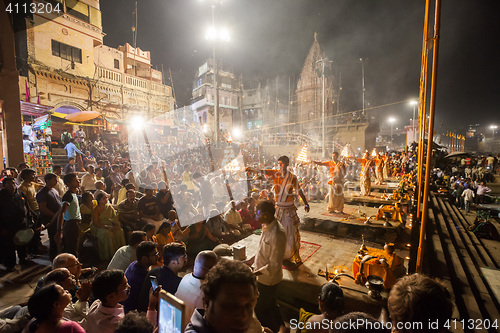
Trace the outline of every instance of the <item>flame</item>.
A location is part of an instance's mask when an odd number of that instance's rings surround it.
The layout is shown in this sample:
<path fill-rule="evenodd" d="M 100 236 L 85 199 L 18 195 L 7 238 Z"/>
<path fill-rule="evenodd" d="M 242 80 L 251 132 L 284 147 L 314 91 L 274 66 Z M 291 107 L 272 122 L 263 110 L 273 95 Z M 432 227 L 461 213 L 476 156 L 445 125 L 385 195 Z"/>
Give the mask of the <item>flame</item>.
<path fill-rule="evenodd" d="M 371 154 L 372 157 L 377 157 L 377 152 L 375 148 L 374 148 Z"/>
<path fill-rule="evenodd" d="M 350 146 L 351 145 L 347 144 L 346 145 L 343 149 L 341 153 L 341 156 L 345 158 L 350 158 L 352 156 L 350 148 Z"/>
<path fill-rule="evenodd" d="M 243 171 L 244 169 L 240 164 L 236 158 L 229 163 L 224 166 L 223 166 L 222 170 L 223 169 L 226 171 Z"/>
<path fill-rule="evenodd" d="M 307 145 L 306 145 L 302 147 L 301 151 L 298 156 L 297 159 L 297 161 L 306 163 L 310 161 L 309 160 L 307 156 Z"/>
<path fill-rule="evenodd" d="M 231 143 L 232 141 L 232 139 L 231 134 L 228 134 L 227 142 Z"/>

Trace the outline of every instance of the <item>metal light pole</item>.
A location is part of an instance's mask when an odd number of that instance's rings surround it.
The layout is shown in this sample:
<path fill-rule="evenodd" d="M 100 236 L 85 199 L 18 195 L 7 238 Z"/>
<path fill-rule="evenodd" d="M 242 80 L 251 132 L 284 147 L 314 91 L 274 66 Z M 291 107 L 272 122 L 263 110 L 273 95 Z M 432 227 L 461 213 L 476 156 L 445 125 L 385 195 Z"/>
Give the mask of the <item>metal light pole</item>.
<path fill-rule="evenodd" d="M 416 142 L 415 122 L 416 105 L 417 106 L 419 101 L 413 100 L 409 103 L 412 105 L 413 105 L 413 110 L 412 127 L 412 132 L 413 142 Z"/>
<path fill-rule="evenodd" d="M 364 68 L 364 62 L 363 58 L 361 58 L 359 59 L 362 65 L 362 104 L 362 111 L 363 117 L 365 114 L 365 85 Z"/>
<path fill-rule="evenodd" d="M 391 117 L 390 119 L 389 117 L 389 121 L 391 125 L 391 133 L 390 131 L 391 135 L 390 137 L 391 139 L 391 150 L 394 150 L 393 139 L 393 123 L 395 122 L 395 118 Z"/>
<path fill-rule="evenodd" d="M 216 48 L 216 41 L 214 38 L 213 43 L 213 64 L 214 78 L 213 82 L 214 90 L 213 88 L 214 98 L 214 139 L 216 146 L 219 141 L 219 111 L 218 98 L 217 75 L 217 71 Z M 211 7 L 212 9 L 212 25 L 215 30 L 215 3 L 212 3 Z"/>
<path fill-rule="evenodd" d="M 325 158 L 326 156 L 326 148 L 325 133 L 326 129 L 325 128 L 326 124 L 325 109 L 325 65 L 330 62 L 326 57 L 316 61 L 316 64 L 320 64 L 321 65 L 322 73 L 322 157 Z"/>

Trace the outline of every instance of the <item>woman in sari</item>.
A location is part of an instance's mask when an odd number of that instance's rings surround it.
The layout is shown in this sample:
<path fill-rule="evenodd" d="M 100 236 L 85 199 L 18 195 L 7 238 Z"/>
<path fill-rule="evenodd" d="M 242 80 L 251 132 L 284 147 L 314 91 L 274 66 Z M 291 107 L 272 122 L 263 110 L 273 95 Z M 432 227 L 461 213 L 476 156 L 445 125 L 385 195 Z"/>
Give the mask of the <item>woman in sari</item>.
<path fill-rule="evenodd" d="M 106 193 L 99 193 L 96 198 L 98 203 L 93 212 L 93 219 L 91 229 L 93 234 L 98 240 L 98 247 L 100 259 L 103 261 L 109 261 L 112 257 L 118 248 L 125 245 L 124 234 L 118 219 L 116 211 L 108 201 L 109 195 Z"/>
<path fill-rule="evenodd" d="M 80 225 L 80 236 L 82 236 L 90 226 L 91 224 L 93 211 L 97 205 L 97 201 L 94 200 L 93 194 L 89 191 L 85 191 L 82 195 L 82 203 L 80 206 L 80 212 L 82 217 Z"/>

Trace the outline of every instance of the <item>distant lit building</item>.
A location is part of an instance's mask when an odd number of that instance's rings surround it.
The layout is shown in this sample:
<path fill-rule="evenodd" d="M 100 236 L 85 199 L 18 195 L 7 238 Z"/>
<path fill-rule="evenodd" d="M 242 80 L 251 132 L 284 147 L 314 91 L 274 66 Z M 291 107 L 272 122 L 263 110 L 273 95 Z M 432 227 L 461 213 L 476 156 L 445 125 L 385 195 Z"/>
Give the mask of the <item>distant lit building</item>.
<path fill-rule="evenodd" d="M 260 82 L 246 82 L 243 84 L 242 103 L 242 116 L 243 130 L 252 133 L 281 134 L 296 130 L 291 124 L 295 123 L 296 113 L 294 107 L 294 95 L 291 95 L 289 84 L 289 79 L 285 77 L 277 77 L 272 80 L 267 80 L 264 84 Z"/>
<path fill-rule="evenodd" d="M 214 99 L 215 93 L 214 84 L 213 61 L 210 59 L 200 66 L 195 76 L 192 93 L 191 107 L 194 121 L 199 124 L 208 131 L 213 132 L 214 128 Z M 239 119 L 239 115 L 241 94 L 240 82 L 233 73 L 225 70 L 218 64 L 218 71 L 217 81 L 219 97 L 218 98 L 219 122 L 221 130 L 226 131 L 231 130 L 236 119 Z"/>

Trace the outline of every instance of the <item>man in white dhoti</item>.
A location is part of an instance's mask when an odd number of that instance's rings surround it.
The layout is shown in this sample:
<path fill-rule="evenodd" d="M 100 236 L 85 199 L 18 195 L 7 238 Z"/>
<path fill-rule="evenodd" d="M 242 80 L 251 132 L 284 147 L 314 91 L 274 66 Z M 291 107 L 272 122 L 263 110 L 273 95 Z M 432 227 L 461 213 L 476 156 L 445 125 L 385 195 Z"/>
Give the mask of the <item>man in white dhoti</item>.
<path fill-rule="evenodd" d="M 286 156 L 281 156 L 278 160 L 280 170 L 258 170 L 249 168 L 245 169 L 250 172 L 262 172 L 267 176 L 272 179 L 274 184 L 273 188 L 276 205 L 276 218 L 282 224 L 285 231 L 287 242 L 285 249 L 285 260 L 290 262 L 298 266 L 302 262 L 299 254 L 300 244 L 300 235 L 299 231 L 300 219 L 297 214 L 297 208 L 294 203 L 295 196 L 298 194 L 302 199 L 305 205 L 304 209 L 308 213 L 310 208 L 306 197 L 298 184 L 298 180 L 296 176 L 287 170 L 289 163 L 289 158 Z"/>
<path fill-rule="evenodd" d="M 375 165 L 374 165 L 376 181 L 376 184 L 380 185 L 383 183 L 384 179 L 383 174 L 384 160 L 382 156 L 378 155 L 377 158 L 374 158 L 373 161 Z"/>
<path fill-rule="evenodd" d="M 369 196 L 371 191 L 371 170 L 372 162 L 368 154 L 368 152 L 365 152 L 362 159 L 358 159 L 358 162 L 362 164 L 362 169 L 360 175 L 360 195 L 363 196 Z"/>
<path fill-rule="evenodd" d="M 344 194 L 343 190 L 345 171 L 345 165 L 338 160 L 338 152 L 333 152 L 331 161 L 327 161 L 323 162 L 319 161 L 311 161 L 315 164 L 329 167 L 330 175 L 330 179 L 328 183 L 330 185 L 328 197 L 328 212 L 332 213 L 337 212 L 343 213 L 344 203 Z"/>

